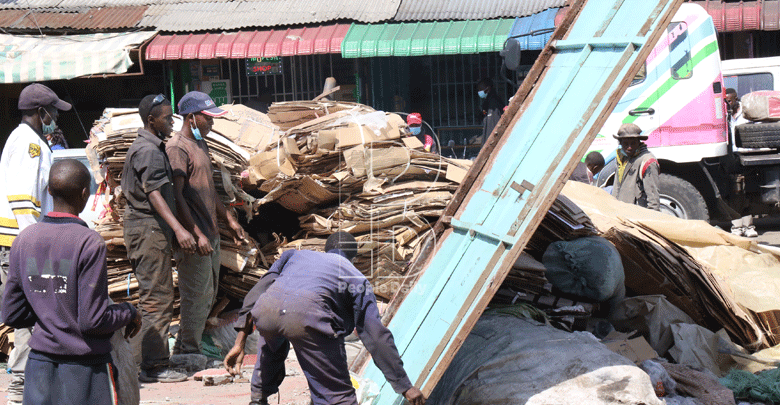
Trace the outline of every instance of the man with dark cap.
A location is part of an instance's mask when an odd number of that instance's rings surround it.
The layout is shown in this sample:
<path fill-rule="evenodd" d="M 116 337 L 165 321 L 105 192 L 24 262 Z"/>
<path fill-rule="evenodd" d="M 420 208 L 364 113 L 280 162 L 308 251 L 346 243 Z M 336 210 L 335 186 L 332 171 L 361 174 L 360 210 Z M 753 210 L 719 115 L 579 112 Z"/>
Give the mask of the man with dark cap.
<path fill-rule="evenodd" d="M 648 139 L 648 135 L 642 135 L 640 127 L 634 123 L 622 124 L 614 138 L 620 142 L 620 148 L 617 152 L 617 170 L 612 191 L 612 195 L 620 201 L 658 211 L 660 210 L 659 184 L 660 167 L 657 160 L 642 141 Z"/>
<path fill-rule="evenodd" d="M 22 123 L 10 134 L 0 157 L 0 282 L 0 295 L 5 285 L 9 267 L 10 248 L 17 235 L 28 226 L 36 223 L 51 210 L 52 202 L 47 190 L 49 172 L 52 162 L 52 156 L 46 137 L 54 132 L 59 111 L 69 111 L 72 105 L 59 99 L 57 95 L 45 85 L 34 83 L 24 88 L 19 95 L 18 107 L 22 114 Z M 27 342 L 30 337 L 30 330 L 22 328 L 15 331 L 14 348 L 9 356 L 8 367 L 13 376 L 8 388 L 8 404 L 21 403 L 24 383 L 24 370 L 29 349 Z"/>
<path fill-rule="evenodd" d="M 27 378 L 24 394 L 24 403 L 39 405 L 78 404 L 116 404 L 119 389 L 115 382 L 118 374 L 112 360 L 110 339 L 114 332 L 126 326 L 125 337 L 133 335 L 140 329 L 141 319 L 134 306 L 128 303 L 114 304 L 109 300 L 106 263 L 106 244 L 102 237 L 78 217 L 89 199 L 91 177 L 88 169 L 75 158 L 56 161 L 51 167 L 48 188 L 53 200 L 53 210 L 45 215 L 41 221 L 26 228 L 16 237 L 11 250 L 11 266 L 3 302 L 2 316 L 4 324 L 17 328 L 35 326 L 29 341 L 30 351 L 25 372 Z"/>
<path fill-rule="evenodd" d="M 143 382 L 177 382 L 187 380 L 187 375 L 169 368 L 168 333 L 173 314 L 174 295 L 172 269 L 172 247 L 174 234 L 181 250 L 194 254 L 196 245 L 192 234 L 176 220 L 171 166 L 165 151 L 164 139 L 171 135 L 173 124 L 171 103 L 161 94 L 145 96 L 139 104 L 139 113 L 144 124 L 127 153 L 121 179 L 122 191 L 128 203 L 124 213 L 124 240 L 130 261 L 139 284 L 140 304 L 143 322 L 141 332 L 132 343 L 137 359 L 140 353 L 141 359 L 139 380 Z"/>
<path fill-rule="evenodd" d="M 214 173 L 209 150 L 205 138 L 211 130 L 215 118 L 224 115 L 228 112 L 220 109 L 207 94 L 195 90 L 184 95 L 179 102 L 179 112 L 184 118 L 182 129 L 167 142 L 166 149 L 172 169 L 178 221 L 195 237 L 197 248 L 196 253 L 188 253 L 179 249 L 174 250 L 178 274 L 178 285 L 181 298 L 181 323 L 171 359 L 172 363 L 188 363 L 187 356 L 194 355 L 205 358 L 201 353 L 201 339 L 209 313 L 216 299 L 220 268 L 220 240 L 218 218 L 227 224 L 237 245 L 245 237 L 243 228 L 226 209 L 217 193 L 213 178 Z"/>
<path fill-rule="evenodd" d="M 421 391 L 412 385 L 405 371 L 391 332 L 382 324 L 371 284 L 350 262 L 357 255 L 357 243 L 350 233 L 336 232 L 326 240 L 325 252 L 288 250 L 274 263 L 269 271 L 247 295 L 241 313 L 246 319 L 233 347 L 224 360 L 225 368 L 234 375 L 240 370 L 247 334 L 251 333 L 253 322 L 261 336 L 258 341 L 258 355 L 251 383 L 251 405 L 268 404 L 268 397 L 277 392 L 285 375 L 284 363 L 291 343 L 308 382 L 313 405 L 357 405 L 356 393 L 351 384 L 343 338 L 355 329 L 376 364 L 396 392 L 403 395 L 413 405 L 425 404 L 425 399 Z"/>

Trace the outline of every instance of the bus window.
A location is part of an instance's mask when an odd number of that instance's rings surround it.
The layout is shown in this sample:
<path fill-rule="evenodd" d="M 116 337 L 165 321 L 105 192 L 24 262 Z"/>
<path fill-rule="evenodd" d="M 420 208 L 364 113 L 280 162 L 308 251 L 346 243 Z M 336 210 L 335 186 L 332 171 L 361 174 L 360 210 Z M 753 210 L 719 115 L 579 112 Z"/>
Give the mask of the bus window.
<path fill-rule="evenodd" d="M 776 90 L 772 87 L 774 82 L 772 73 L 762 73 L 742 74 L 730 76 L 724 76 L 724 84 L 726 88 L 732 88 L 736 90 L 739 97 L 751 92 L 763 90 Z"/>
<path fill-rule="evenodd" d="M 671 76 L 677 80 L 690 78 L 693 74 L 691 59 L 691 49 L 687 33 L 687 24 L 684 22 L 672 22 L 667 29 L 668 34 L 670 37 L 670 43 L 669 50 L 672 63 L 671 68 Z"/>

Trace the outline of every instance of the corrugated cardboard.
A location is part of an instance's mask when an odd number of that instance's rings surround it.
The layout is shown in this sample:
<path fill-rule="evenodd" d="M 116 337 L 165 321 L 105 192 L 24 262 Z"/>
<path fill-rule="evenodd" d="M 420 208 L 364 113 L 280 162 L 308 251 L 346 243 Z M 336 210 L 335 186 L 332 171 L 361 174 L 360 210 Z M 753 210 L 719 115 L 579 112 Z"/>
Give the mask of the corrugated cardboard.
<path fill-rule="evenodd" d="M 637 364 L 650 359 L 656 358 L 659 356 L 642 336 L 635 338 L 618 340 L 604 343 L 610 350 L 627 358 Z"/>
<path fill-rule="evenodd" d="M 447 165 L 446 179 L 460 184 L 467 174 L 468 170 L 459 167 L 451 164 Z"/>
<path fill-rule="evenodd" d="M 402 140 L 406 147 L 414 149 L 421 149 L 425 146 L 424 145 L 417 137 L 413 136 L 409 137 L 402 138 Z"/>
<path fill-rule="evenodd" d="M 310 177 L 306 176 L 297 181 L 290 183 L 288 187 L 285 187 L 285 192 L 280 196 L 276 200 L 279 204 L 288 209 L 299 214 L 305 214 L 318 205 L 334 201 L 338 196 L 330 192 Z"/>
<path fill-rule="evenodd" d="M 351 122 L 347 126 L 333 129 L 321 130 L 318 135 L 318 145 L 326 149 L 332 144 L 334 149 L 345 149 L 357 145 L 380 141 L 399 139 L 401 136 L 401 126 L 405 125 L 402 118 L 395 114 L 387 114 L 387 125 L 379 130 L 378 134 L 365 125 L 361 125 Z"/>
<path fill-rule="evenodd" d="M 288 176 L 293 176 L 295 173 L 295 169 L 283 150 L 274 150 L 276 151 L 264 152 L 256 154 L 250 158 L 250 177 L 254 177 L 258 180 L 267 180 L 273 178 L 280 172 Z"/>

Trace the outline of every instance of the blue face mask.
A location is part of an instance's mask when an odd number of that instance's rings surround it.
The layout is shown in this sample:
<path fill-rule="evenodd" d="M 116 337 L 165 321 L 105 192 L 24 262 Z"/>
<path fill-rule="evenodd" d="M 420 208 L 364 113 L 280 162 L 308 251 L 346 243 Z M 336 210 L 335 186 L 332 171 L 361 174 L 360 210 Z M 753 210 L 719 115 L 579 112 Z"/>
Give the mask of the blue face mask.
<path fill-rule="evenodd" d="M 478 91 L 478 96 L 483 99 L 485 99 L 487 97 L 487 93 L 485 91 L 481 90 Z"/>
<path fill-rule="evenodd" d="M 409 127 L 410 131 L 413 135 L 419 135 L 421 132 L 421 127 Z"/>
<path fill-rule="evenodd" d="M 42 130 L 43 135 L 47 135 L 51 134 L 55 131 L 56 127 L 56 123 L 54 119 L 51 117 L 47 111 L 46 110 L 46 115 L 50 116 L 51 121 L 47 126 L 41 118 Z"/>
<path fill-rule="evenodd" d="M 191 125 L 191 130 L 194 137 L 194 138 L 199 141 L 204 139 L 203 138 L 201 135 L 199 128 L 195 126 L 196 127 L 192 127 Z"/>

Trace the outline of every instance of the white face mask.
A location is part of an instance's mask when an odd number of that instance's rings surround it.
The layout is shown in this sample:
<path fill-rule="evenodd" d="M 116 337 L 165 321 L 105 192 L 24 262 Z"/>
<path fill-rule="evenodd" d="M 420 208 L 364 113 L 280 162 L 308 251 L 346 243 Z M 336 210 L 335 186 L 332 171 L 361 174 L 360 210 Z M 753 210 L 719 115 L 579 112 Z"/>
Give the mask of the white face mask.
<path fill-rule="evenodd" d="M 481 90 L 478 91 L 478 96 L 483 99 L 485 99 L 487 97 L 487 93 L 485 91 Z"/>

